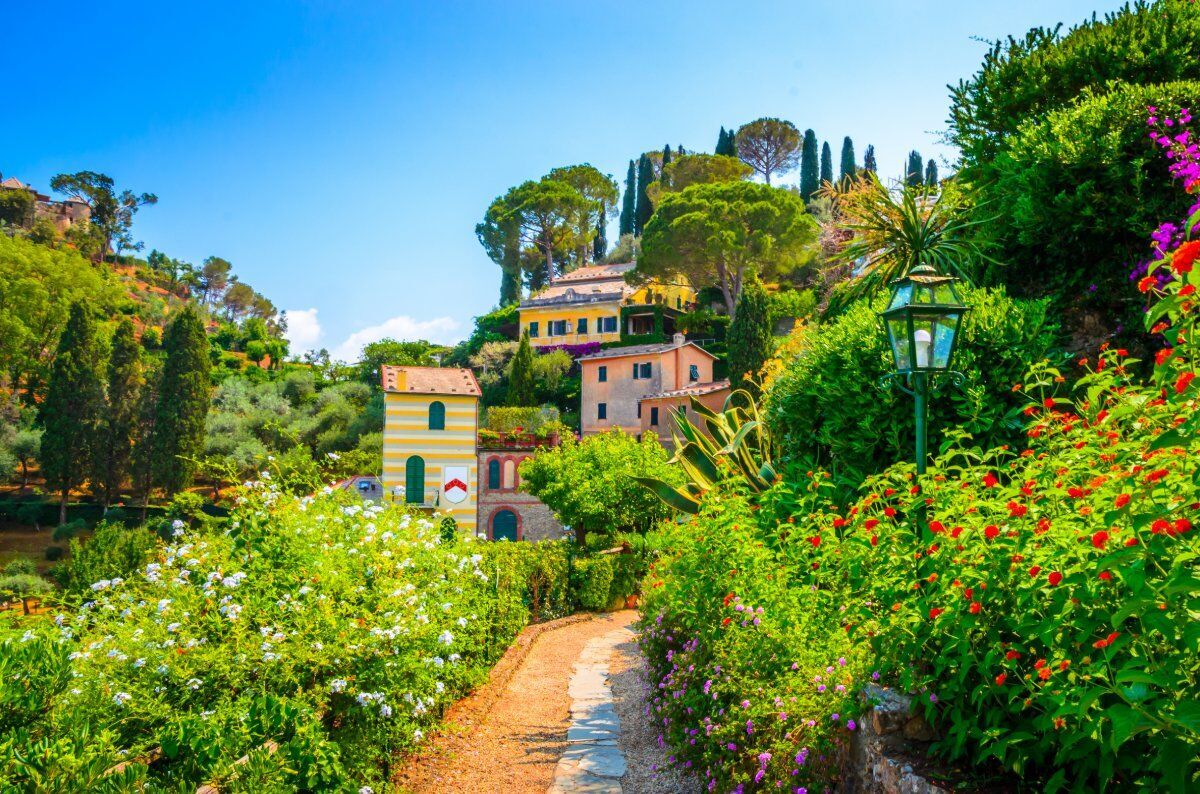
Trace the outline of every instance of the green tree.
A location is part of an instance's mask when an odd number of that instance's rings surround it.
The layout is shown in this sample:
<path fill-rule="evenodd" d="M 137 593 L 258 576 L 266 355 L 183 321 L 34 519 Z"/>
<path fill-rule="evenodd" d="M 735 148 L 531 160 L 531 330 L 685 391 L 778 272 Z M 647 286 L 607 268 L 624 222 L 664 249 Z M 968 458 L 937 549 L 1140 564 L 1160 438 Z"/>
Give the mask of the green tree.
<path fill-rule="evenodd" d="M 907 187 L 914 188 L 922 186 L 924 182 L 924 162 L 919 152 L 915 150 L 909 152 L 905 176 L 905 183 Z"/>
<path fill-rule="evenodd" d="M 868 145 L 864 155 L 864 164 L 863 169 L 872 173 L 877 173 L 878 169 L 876 159 L 874 145 Z"/>
<path fill-rule="evenodd" d="M 800 156 L 801 141 L 799 132 L 791 122 L 775 118 L 761 118 L 739 127 L 735 136 L 738 156 L 757 173 L 762 175 L 767 185 L 771 184 L 771 175 L 786 173 L 794 169 Z"/>
<path fill-rule="evenodd" d="M 386 338 L 364 346 L 354 367 L 358 381 L 375 391 L 382 391 L 381 372 L 382 365 L 433 367 L 438 366 L 438 360 L 447 353 L 447 348 L 424 340 L 400 341 L 390 338 Z"/>
<path fill-rule="evenodd" d="M 624 186 L 624 191 L 622 197 L 622 205 L 619 222 L 619 237 L 634 233 L 634 227 L 636 192 L 636 166 L 634 161 L 630 160 Z"/>
<path fill-rule="evenodd" d="M 134 438 L 140 405 L 140 392 L 144 377 L 141 359 L 141 350 L 132 321 L 125 319 L 120 322 L 113 336 L 107 370 L 107 384 L 93 458 L 92 490 L 106 508 L 111 504 L 129 478 Z"/>
<path fill-rule="evenodd" d="M 34 217 L 35 195 L 31 190 L 11 189 L 0 189 L 0 223 L 18 227 L 27 227 L 31 225 Z"/>
<path fill-rule="evenodd" d="M 493 201 L 485 213 L 484 220 L 475 227 L 477 237 L 491 260 L 501 267 L 500 307 L 507 306 L 518 303 L 521 297 L 521 274 L 522 266 L 520 245 L 521 241 L 516 217 L 509 213 L 509 208 L 503 196 Z"/>
<path fill-rule="evenodd" d="M 46 397 L 41 409 L 41 423 L 44 429 L 40 454 L 41 469 L 48 488 L 58 492 L 60 496 L 59 524 L 66 524 L 66 510 L 70 491 L 82 485 L 88 474 L 102 407 L 103 388 L 99 368 L 102 351 L 91 310 L 81 302 L 71 306 L 67 323 L 60 338 L 51 371 Z"/>
<path fill-rule="evenodd" d="M 741 292 L 735 316 L 729 327 L 727 338 L 728 364 L 731 385 L 734 389 L 743 388 L 756 397 L 759 393 L 759 374 L 774 352 L 773 330 L 770 318 L 770 308 L 767 293 L 758 279 L 752 279 Z"/>
<path fill-rule="evenodd" d="M 588 263 L 588 246 L 600 233 L 601 227 L 607 223 L 610 208 L 615 208 L 619 192 L 617 182 L 611 177 L 587 163 L 552 169 L 545 179 L 561 181 L 575 189 L 586 201 L 577 206 L 578 216 L 573 223 L 578 240 L 578 255 L 574 264 L 579 267 Z"/>
<path fill-rule="evenodd" d="M 154 482 L 170 496 L 188 487 L 192 482 L 203 446 L 211 388 L 208 342 L 201 319 L 193 307 L 188 305 L 167 326 L 163 342 L 165 357 L 159 386 L 153 438 Z"/>
<path fill-rule="evenodd" d="M 23 428 L 17 430 L 10 447 L 13 454 L 21 468 L 21 491 L 27 490 L 29 482 L 29 467 L 31 463 L 37 460 L 40 451 L 42 434 L 41 428 Z"/>
<path fill-rule="evenodd" d="M 133 240 L 131 234 L 133 218 L 141 207 L 158 203 L 156 195 L 149 193 L 136 194 L 129 190 L 125 190 L 118 194 L 112 178 L 104 174 L 90 171 L 83 171 L 72 174 L 59 174 L 52 177 L 50 184 L 52 191 L 81 198 L 91 209 L 90 223 L 99 230 L 104 242 L 99 254 L 102 259 L 112 247 L 117 256 L 126 248 L 137 250 L 141 249 L 141 244 Z"/>
<path fill-rule="evenodd" d="M 522 334 L 519 346 L 509 366 L 508 381 L 507 405 L 519 407 L 535 405 L 534 388 L 534 355 L 527 330 Z"/>
<path fill-rule="evenodd" d="M 607 254 L 608 248 L 606 232 L 607 232 L 607 218 L 609 205 L 602 203 L 601 208 L 600 217 L 597 222 L 593 239 L 592 260 L 595 262 L 602 262 Z"/>
<path fill-rule="evenodd" d="M 939 183 L 938 169 L 935 160 L 929 159 L 926 165 L 925 172 L 924 183 L 927 188 L 934 189 L 938 187 Z"/>
<path fill-rule="evenodd" d="M 641 236 L 653 213 L 653 208 L 648 191 L 650 186 L 655 180 L 653 166 L 648 156 L 644 154 L 639 158 L 637 174 L 637 189 L 634 222 L 634 236 Z"/>
<path fill-rule="evenodd" d="M 672 160 L 672 153 L 669 144 L 664 145 L 661 164 L 660 175 L 664 172 Z"/>
<path fill-rule="evenodd" d="M 211 255 L 204 262 L 199 273 L 201 293 L 199 298 L 202 302 L 210 305 L 223 296 L 226 289 L 229 285 L 233 266 L 225 259 Z"/>
<path fill-rule="evenodd" d="M 768 279 L 783 277 L 811 259 L 818 229 L 797 195 L 754 182 L 725 182 L 695 185 L 664 197 L 645 233 L 634 279 L 684 278 L 696 285 L 718 285 L 729 313 L 733 318 L 744 283 L 755 274 Z"/>
<path fill-rule="evenodd" d="M 852 139 L 847 135 L 843 141 L 840 158 L 839 181 L 843 183 L 849 178 L 854 178 L 857 174 L 857 168 L 853 143 Z"/>
<path fill-rule="evenodd" d="M 634 477 L 652 477 L 676 486 L 683 484 L 679 468 L 668 464 L 667 454 L 657 440 L 648 437 L 641 441 L 618 430 L 590 436 L 578 442 L 568 435 L 559 447 L 528 458 L 520 465 L 520 489 L 537 497 L 548 506 L 562 522 L 574 530 L 578 542 L 583 543 L 588 532 L 647 531 L 673 512 L 647 489 L 635 481 Z"/>
<path fill-rule="evenodd" d="M 681 191 L 690 185 L 744 180 L 750 177 L 754 172 L 752 168 L 739 159 L 722 156 L 703 154 L 688 154 L 675 158 L 664 170 L 664 178 L 651 186 L 650 195 L 651 200 L 656 206 L 664 195 Z"/>
<path fill-rule="evenodd" d="M 833 179 L 833 168 L 831 147 L 828 142 L 823 142 L 822 147 L 820 165 L 820 180 L 822 184 L 832 183 Z"/>
<path fill-rule="evenodd" d="M 806 203 L 813 198 L 820 186 L 818 152 L 818 143 L 814 130 L 808 129 L 804 134 L 799 188 L 801 196 Z"/>
<path fill-rule="evenodd" d="M 721 126 L 716 146 L 714 150 L 714 155 L 722 156 L 737 157 L 736 147 L 732 138 L 732 132 L 727 132 L 723 125 Z"/>

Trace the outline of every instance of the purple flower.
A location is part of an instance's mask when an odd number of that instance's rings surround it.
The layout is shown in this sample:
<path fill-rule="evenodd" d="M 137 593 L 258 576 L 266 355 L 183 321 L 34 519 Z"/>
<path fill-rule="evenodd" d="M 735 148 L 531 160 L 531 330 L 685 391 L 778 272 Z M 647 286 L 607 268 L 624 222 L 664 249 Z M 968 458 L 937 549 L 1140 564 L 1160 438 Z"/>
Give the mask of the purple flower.
<path fill-rule="evenodd" d="M 750 707 L 750 701 L 748 700 L 743 700 L 741 703 L 741 708 L 746 709 Z"/>
<path fill-rule="evenodd" d="M 936 694 L 932 693 L 930 693 L 929 698 L 930 702 L 933 703 L 937 703 L 938 701 Z"/>
<path fill-rule="evenodd" d="M 753 721 L 748 719 L 745 726 L 746 734 L 749 735 L 753 734 L 754 730 Z"/>
<path fill-rule="evenodd" d="M 840 719 L 840 715 L 838 713 L 834 713 L 830 716 L 832 721 L 837 721 Z"/>
<path fill-rule="evenodd" d="M 857 726 L 855 721 L 851 719 L 847 722 L 847 726 L 848 730 L 852 731 L 856 730 Z"/>
<path fill-rule="evenodd" d="M 772 755 L 768 752 L 764 752 L 759 754 L 758 759 L 761 765 L 766 766 L 767 763 L 772 759 Z"/>

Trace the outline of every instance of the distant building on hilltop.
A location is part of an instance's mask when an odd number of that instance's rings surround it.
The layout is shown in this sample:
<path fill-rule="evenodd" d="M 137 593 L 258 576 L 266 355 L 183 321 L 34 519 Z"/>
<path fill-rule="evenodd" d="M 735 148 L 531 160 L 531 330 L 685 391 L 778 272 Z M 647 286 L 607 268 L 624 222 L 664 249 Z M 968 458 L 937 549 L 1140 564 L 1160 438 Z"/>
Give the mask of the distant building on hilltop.
<path fill-rule="evenodd" d="M 74 224 L 90 220 L 91 210 L 85 200 L 78 196 L 73 196 L 62 201 L 54 200 L 14 177 L 0 179 L 0 191 L 25 191 L 31 195 L 31 213 L 20 225 L 26 228 L 32 226 L 35 221 L 45 218 L 50 220 L 59 232 L 64 232 Z"/>
<path fill-rule="evenodd" d="M 661 341 L 675 332 L 677 316 L 695 306 L 696 293 L 689 285 L 651 283 L 639 288 L 626 282 L 625 275 L 634 269 L 634 263 L 584 266 L 553 279 L 549 286 L 520 302 L 520 330 L 528 332 L 533 346 L 538 348 L 619 342 L 634 337 L 651 337 L 646 341 Z"/>

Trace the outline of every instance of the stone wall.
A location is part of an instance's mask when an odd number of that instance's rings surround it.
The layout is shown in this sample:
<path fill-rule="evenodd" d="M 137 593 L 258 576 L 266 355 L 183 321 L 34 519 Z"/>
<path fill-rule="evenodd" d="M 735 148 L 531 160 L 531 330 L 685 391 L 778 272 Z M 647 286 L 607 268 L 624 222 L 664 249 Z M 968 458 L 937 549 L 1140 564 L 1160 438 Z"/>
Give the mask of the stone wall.
<path fill-rule="evenodd" d="M 519 490 L 519 475 L 517 471 L 521 461 L 534 455 L 535 451 L 531 449 L 518 450 L 508 448 L 504 449 L 480 449 L 478 453 L 478 487 L 477 504 L 478 508 L 477 535 L 491 541 L 492 517 L 501 510 L 510 510 L 518 516 L 518 539 L 536 541 L 562 538 L 563 527 L 546 505 L 536 498 Z M 489 464 L 494 460 L 499 463 L 501 474 L 500 487 L 492 488 L 489 478 Z"/>
<path fill-rule="evenodd" d="M 935 738 L 931 727 L 922 716 L 913 713 L 911 698 L 891 689 L 871 684 L 864 689 L 863 698 L 868 705 L 857 730 L 853 733 L 845 770 L 847 790 L 855 792 L 878 792 L 882 794 L 949 794 L 949 790 L 930 780 L 939 776 L 936 767 L 927 760 L 928 743 Z"/>

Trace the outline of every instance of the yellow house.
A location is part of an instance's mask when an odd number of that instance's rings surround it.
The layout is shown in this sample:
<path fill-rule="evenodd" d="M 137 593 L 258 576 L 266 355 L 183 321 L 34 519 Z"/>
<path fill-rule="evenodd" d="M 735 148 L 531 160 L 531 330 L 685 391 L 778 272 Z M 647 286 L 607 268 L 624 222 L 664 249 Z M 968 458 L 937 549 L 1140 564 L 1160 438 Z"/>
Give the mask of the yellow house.
<path fill-rule="evenodd" d="M 386 413 L 383 446 L 383 487 L 388 499 L 423 508 L 448 512 L 461 527 L 475 534 L 478 469 L 476 450 L 478 400 L 482 393 L 470 369 L 393 366 L 384 365 L 382 375 Z"/>
<path fill-rule="evenodd" d="M 636 289 L 625 281 L 625 275 L 635 267 L 633 263 L 585 266 L 553 279 L 549 286 L 520 303 L 520 325 L 522 331 L 528 331 L 533 347 L 615 342 L 625 337 L 660 333 L 667 339 L 675 332 L 675 319 L 681 312 L 691 310 L 697 295 L 689 285 L 653 283 Z M 660 316 L 662 328 L 656 327 Z"/>

